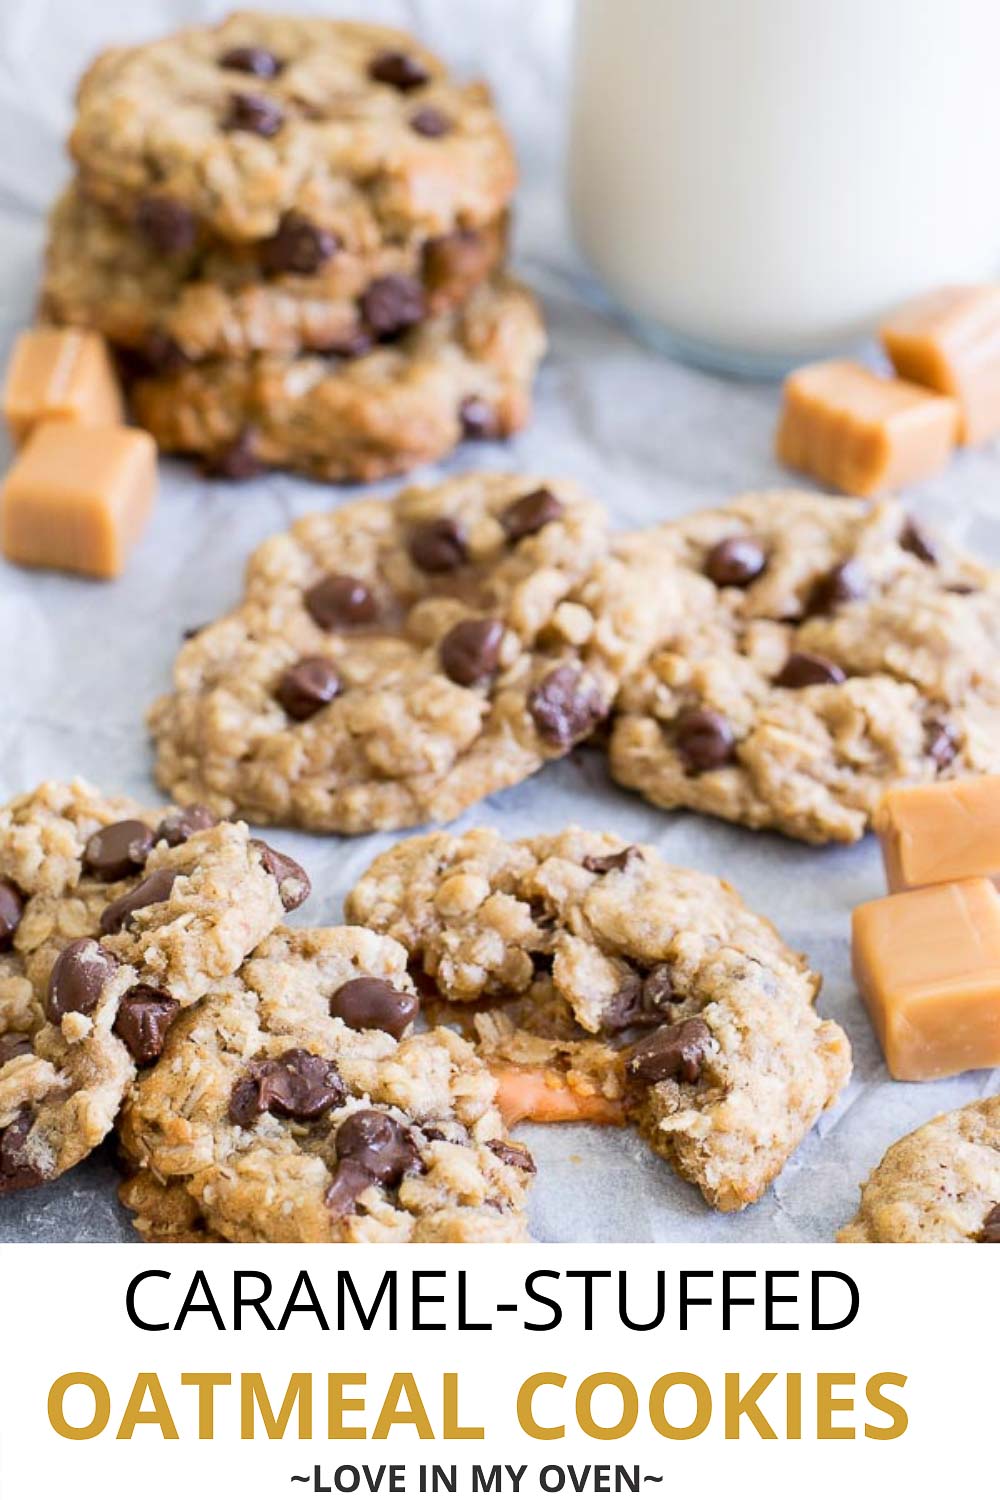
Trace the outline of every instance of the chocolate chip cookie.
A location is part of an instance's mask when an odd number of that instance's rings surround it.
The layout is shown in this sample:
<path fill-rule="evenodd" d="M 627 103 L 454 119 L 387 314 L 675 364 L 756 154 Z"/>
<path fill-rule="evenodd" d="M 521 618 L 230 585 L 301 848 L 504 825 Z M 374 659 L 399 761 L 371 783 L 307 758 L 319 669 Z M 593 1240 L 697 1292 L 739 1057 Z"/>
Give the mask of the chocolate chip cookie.
<path fill-rule="evenodd" d="M 935 1242 L 1000 1244 L 1000 1097 L 992 1097 L 941 1115 L 892 1145 L 863 1187 L 857 1216 L 836 1236 L 840 1242 Z"/>
<path fill-rule="evenodd" d="M 881 793 L 891 785 L 1000 770 L 1000 575 L 956 552 L 907 517 L 897 502 L 868 503 L 791 491 L 746 495 L 725 508 L 700 512 L 622 543 L 622 555 L 648 558 L 661 549 L 665 592 L 673 589 L 673 616 L 647 661 L 622 687 L 609 749 L 614 778 L 662 807 L 695 809 L 753 827 L 770 827 L 811 843 L 858 840 L 866 830 Z"/>
<path fill-rule="evenodd" d="M 195 236 L 167 254 L 157 240 L 167 231 L 154 219 L 155 233 L 143 233 L 73 187 L 62 196 L 52 213 L 42 293 L 42 312 L 49 321 L 93 328 L 136 357 L 148 374 L 176 372 L 189 362 L 215 357 L 238 359 L 260 352 L 291 356 L 306 350 L 353 357 L 398 337 L 418 323 L 457 308 L 503 262 L 506 226 L 499 221 L 422 240 L 360 242 L 351 246 L 300 217 L 288 216 L 275 239 L 250 248 Z"/>
<path fill-rule="evenodd" d="M 135 1070 L 157 1059 L 176 1014 L 237 969 L 249 952 L 308 894 L 309 881 L 299 866 L 251 835 L 243 824 L 222 824 L 204 807 L 188 806 L 152 813 L 125 799 L 106 798 L 80 780 L 66 785 L 50 782 L 0 808 L 0 1120 L 0 1190 L 31 1186 L 61 1175 L 107 1136 Z"/>
<path fill-rule="evenodd" d="M 516 783 L 589 736 L 607 714 L 623 671 L 638 660 L 648 641 L 648 601 L 627 568 L 610 556 L 605 513 L 570 484 L 501 473 L 471 473 L 435 487 L 406 489 L 392 501 L 366 500 L 304 518 L 260 547 L 249 564 L 243 605 L 187 642 L 174 667 L 174 692 L 155 703 L 150 716 L 160 782 L 183 801 L 205 801 L 222 813 L 238 812 L 254 821 L 350 833 L 449 819 L 490 793 Z"/>
<path fill-rule="evenodd" d="M 442 235 L 495 222 L 510 199 L 517 174 L 511 147 L 482 84 L 456 84 L 437 57 L 404 33 L 365 23 L 242 12 L 215 26 L 192 27 L 158 41 L 107 51 L 92 64 L 78 88 L 78 115 L 69 143 L 87 193 L 127 219 L 166 255 L 204 233 L 235 241 L 269 241 L 292 237 L 303 220 L 314 233 L 300 236 L 301 260 L 327 248 L 330 254 Z"/>
<path fill-rule="evenodd" d="M 532 381 L 546 342 L 539 309 L 527 290 L 507 278 L 500 278 L 481 285 L 457 311 L 422 323 L 362 357 L 258 355 L 245 360 L 210 360 L 134 380 L 129 391 L 134 415 L 164 450 L 202 456 L 211 471 L 236 479 L 272 466 L 292 468 L 330 481 L 370 481 L 440 459 L 464 439 L 505 438 L 528 421 Z"/>
<path fill-rule="evenodd" d="M 578 829 L 514 841 L 482 828 L 456 836 L 441 832 L 408 840 L 378 857 L 347 898 L 346 915 L 403 943 L 418 984 L 456 1003 L 519 997 L 513 1029 L 495 1017 L 483 1038 L 487 1055 L 498 1073 L 507 1118 L 594 1120 L 613 1124 L 630 1117 L 653 1148 L 718 1209 L 737 1210 L 758 1199 L 850 1076 L 850 1045 L 838 1024 L 818 1018 L 813 1003 L 820 982 L 769 923 L 752 913 L 729 886 L 714 877 L 665 865 L 654 849 Z M 552 1022 L 560 1009 L 573 1018 L 577 1034 Z M 621 1044 L 617 1074 L 607 1040 Z M 540 1033 L 540 1052 L 532 1055 L 533 1031 Z"/>
<path fill-rule="evenodd" d="M 156 1239 L 216 1236 L 235 1241 L 358 1242 L 523 1240 L 527 1235 L 522 1205 L 535 1167 L 526 1149 L 508 1139 L 495 1104 L 496 1083 L 469 1044 L 443 1027 L 414 1035 L 411 1024 L 419 1006 L 399 944 L 357 928 L 277 930 L 239 971 L 173 1026 L 159 1063 L 139 1078 L 122 1112 L 121 1143 L 139 1173 L 123 1190 L 123 1201 L 137 1213 L 139 1231 Z"/>

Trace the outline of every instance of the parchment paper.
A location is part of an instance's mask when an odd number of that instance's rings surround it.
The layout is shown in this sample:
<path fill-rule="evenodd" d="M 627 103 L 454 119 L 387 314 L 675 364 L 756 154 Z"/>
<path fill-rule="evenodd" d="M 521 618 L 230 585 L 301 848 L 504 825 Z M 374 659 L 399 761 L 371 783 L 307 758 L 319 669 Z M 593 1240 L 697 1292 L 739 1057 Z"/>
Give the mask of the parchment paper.
<path fill-rule="evenodd" d="M 562 199 L 562 169 L 571 0 L 353 0 L 353 4 L 271 1 L 271 7 L 380 18 L 413 28 L 468 75 L 487 74 L 518 141 L 523 168 L 516 241 L 517 266 L 545 300 L 553 349 L 540 381 L 535 424 L 512 445 L 467 448 L 446 469 L 477 465 L 573 476 L 602 500 L 622 528 L 643 525 L 724 499 L 733 491 L 789 482 L 770 457 L 778 391 L 770 385 L 731 382 L 675 365 L 645 349 L 615 322 L 571 251 Z M 825 1240 L 851 1214 L 859 1184 L 890 1142 L 939 1111 L 1000 1089 L 1000 1074 L 974 1073 L 940 1084 L 906 1085 L 890 1082 L 850 977 L 848 939 L 850 907 L 883 891 L 875 843 L 820 851 L 693 816 L 665 814 L 612 786 L 594 752 L 580 753 L 468 813 L 460 826 L 492 823 L 511 836 L 575 822 L 657 844 L 668 859 L 722 875 L 735 884 L 826 977 L 819 1006 L 847 1027 L 855 1051 L 854 1080 L 761 1203 L 740 1215 L 715 1215 L 629 1132 L 582 1127 L 522 1128 L 540 1167 L 532 1208 L 533 1232 L 541 1240 Z M 238 599 L 243 562 L 250 548 L 303 512 L 344 502 L 353 494 L 278 475 L 240 486 L 206 482 L 185 466 L 164 463 L 158 514 L 124 578 L 109 585 L 0 567 L 0 797 L 73 773 L 155 802 L 142 711 L 166 684 L 183 628 L 211 619 Z M 4 361 L 13 335 L 32 315 L 46 207 L 69 171 L 62 151 L 75 77 L 95 51 L 226 13 L 227 5 L 203 0 L 5 0 L 0 7 L 0 328 Z M 115 1201 L 116 1168 L 110 1147 L 50 1188 L 0 1199 L 0 1240 L 128 1240 L 132 1231 Z M 961 455 L 944 476 L 913 494 L 913 509 L 993 560 L 1000 560 L 1000 456 L 989 451 Z M 293 921 L 337 922 L 344 893 L 390 835 L 348 840 L 281 833 L 280 844 L 311 870 L 315 895 Z"/>

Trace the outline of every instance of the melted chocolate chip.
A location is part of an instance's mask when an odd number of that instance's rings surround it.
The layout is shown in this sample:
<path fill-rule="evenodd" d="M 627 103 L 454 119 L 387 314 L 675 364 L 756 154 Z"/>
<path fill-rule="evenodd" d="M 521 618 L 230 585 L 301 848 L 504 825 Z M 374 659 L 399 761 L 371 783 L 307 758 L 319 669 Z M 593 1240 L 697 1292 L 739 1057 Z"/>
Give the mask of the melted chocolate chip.
<path fill-rule="evenodd" d="M 415 1170 L 420 1164 L 419 1154 L 408 1129 L 393 1117 L 376 1109 L 362 1109 L 350 1114 L 338 1129 L 335 1144 L 339 1161 L 349 1160 L 367 1174 L 370 1180 L 385 1186 L 395 1185 L 408 1172 Z"/>
<path fill-rule="evenodd" d="M 735 740 L 732 729 L 724 716 L 713 710 L 705 708 L 688 708 L 679 713 L 674 725 L 674 741 L 678 755 L 686 771 L 693 775 L 719 768 L 732 760 L 735 752 Z"/>
<path fill-rule="evenodd" d="M 985 1217 L 979 1238 L 981 1243 L 989 1243 L 1000 1244 L 1000 1203 L 996 1203 L 990 1210 Z"/>
<path fill-rule="evenodd" d="M 209 476 L 239 481 L 256 477 L 264 471 L 264 465 L 256 451 L 256 434 L 253 428 L 245 426 L 227 446 L 206 457 L 203 471 Z"/>
<path fill-rule="evenodd" d="M 334 1221 L 354 1213 L 359 1198 L 373 1183 L 372 1177 L 356 1163 L 348 1159 L 338 1162 L 333 1179 L 325 1195 L 325 1205 Z"/>
<path fill-rule="evenodd" d="M 643 1007 L 642 1002 L 642 982 L 640 977 L 635 971 L 624 974 L 618 989 L 607 1002 L 601 1014 L 601 1029 L 612 1034 L 622 1031 L 641 1023 Z"/>
<path fill-rule="evenodd" d="M 531 691 L 528 698 L 528 711 L 541 738 L 554 746 L 565 749 L 590 733 L 606 714 L 607 709 L 594 686 L 584 682 L 578 669 L 565 663 L 548 673 Z"/>
<path fill-rule="evenodd" d="M 563 515 L 565 509 L 561 501 L 548 489 L 540 488 L 515 500 L 501 512 L 500 521 L 509 539 L 515 542 L 538 532 L 548 524 L 557 520 Z"/>
<path fill-rule="evenodd" d="M 429 72 L 419 60 L 404 52 L 396 50 L 384 50 L 376 55 L 371 61 L 369 67 L 369 75 L 372 80 L 386 84 L 403 92 L 407 92 L 423 85 L 429 81 Z"/>
<path fill-rule="evenodd" d="M 33 1121 L 31 1111 L 25 1108 L 8 1127 L 0 1131 L 0 1193 L 39 1186 L 44 1180 L 43 1174 L 30 1160 L 27 1150 L 27 1140 Z"/>
<path fill-rule="evenodd" d="M 230 1095 L 229 1116 L 233 1123 L 249 1129 L 262 1113 L 303 1121 L 314 1120 L 344 1102 L 346 1095 L 343 1083 L 334 1063 L 299 1047 L 287 1051 L 279 1058 L 251 1064 L 245 1075 L 236 1082 Z"/>
<path fill-rule="evenodd" d="M 668 963 L 660 963 L 653 967 L 643 980 L 643 1001 L 646 1008 L 655 1011 L 660 1010 L 677 999 L 673 983 L 673 973 Z"/>
<path fill-rule="evenodd" d="M 468 440 L 477 441 L 488 441 L 497 439 L 502 435 L 500 423 L 492 406 L 483 398 L 476 396 L 468 396 L 460 403 L 459 416 L 463 437 Z"/>
<path fill-rule="evenodd" d="M 507 1165 L 528 1173 L 534 1174 L 537 1170 L 533 1157 L 525 1147 L 500 1139 L 494 1139 L 487 1142 L 488 1147 L 498 1159 Z"/>
<path fill-rule="evenodd" d="M 422 571 L 433 574 L 447 573 L 458 569 L 467 559 L 467 545 L 464 530 L 455 519 L 443 517 L 416 528 L 409 537 L 408 550 L 411 559 Z"/>
<path fill-rule="evenodd" d="M 163 868 L 154 871 L 133 888 L 106 906 L 100 917 L 100 930 L 103 935 L 115 934 L 130 925 L 133 915 L 144 908 L 167 900 L 179 872 Z"/>
<path fill-rule="evenodd" d="M 0 1036 L 0 1068 L 16 1057 L 28 1055 L 33 1051 L 32 1041 L 28 1035 L 16 1032 L 8 1032 Z"/>
<path fill-rule="evenodd" d="M 311 882 L 306 872 L 296 861 L 274 849 L 263 840 L 253 839 L 250 843 L 259 853 L 263 867 L 278 883 L 280 899 L 286 913 L 302 905 L 311 893 Z"/>
<path fill-rule="evenodd" d="M 274 79 L 282 70 L 283 64 L 273 53 L 261 47 L 248 45 L 231 48 L 216 59 L 221 68 L 247 73 L 261 79 Z"/>
<path fill-rule="evenodd" d="M 939 770 L 943 770 L 953 762 L 958 752 L 958 742 L 956 732 L 945 720 L 931 720 L 926 727 L 925 751 L 928 756 L 932 759 Z"/>
<path fill-rule="evenodd" d="M 412 114 L 409 121 L 410 127 L 415 133 L 428 138 L 440 138 L 450 133 L 453 127 L 452 119 L 442 111 L 431 105 L 424 105 Z"/>
<path fill-rule="evenodd" d="M 0 951 L 8 950 L 11 946 L 24 911 L 24 900 L 19 890 L 11 881 L 0 878 Z"/>
<path fill-rule="evenodd" d="M 707 577 L 719 587 L 745 587 L 755 580 L 765 569 L 767 560 L 765 550 L 757 540 L 750 536 L 743 535 L 726 538 L 713 546 L 705 557 L 704 570 Z"/>
<path fill-rule="evenodd" d="M 899 546 L 916 557 L 921 561 L 929 565 L 935 565 L 939 560 L 939 551 L 935 541 L 927 531 L 913 518 L 907 518 L 899 538 Z"/>
<path fill-rule="evenodd" d="M 359 579 L 348 575 L 332 574 L 326 576 L 307 590 L 304 596 L 304 605 L 316 624 L 324 631 L 368 625 L 376 620 L 378 613 L 377 601 L 370 587 Z"/>
<path fill-rule="evenodd" d="M 179 1002 L 168 995 L 147 986 L 139 985 L 129 991 L 121 1001 L 113 1029 L 114 1033 L 124 1042 L 136 1064 L 141 1067 L 150 1064 L 161 1055 L 169 1028 L 179 1008 Z"/>
<path fill-rule="evenodd" d="M 92 938 L 82 938 L 73 941 L 61 950 L 50 974 L 45 1003 L 45 1012 L 49 1021 L 58 1025 L 64 1015 L 71 1013 L 91 1014 L 98 1004 L 103 990 L 118 968 L 118 961 Z"/>
<path fill-rule="evenodd" d="M 582 861 L 584 869 L 591 873 L 602 875 L 611 872 L 625 869 L 633 858 L 642 858 L 638 847 L 629 845 L 614 853 L 606 855 L 586 855 Z"/>
<path fill-rule="evenodd" d="M 265 272 L 272 275 L 288 274 L 311 275 L 332 258 L 340 246 L 337 235 L 316 225 L 301 213 L 291 210 L 282 216 L 276 233 L 260 245 L 260 259 Z"/>
<path fill-rule="evenodd" d="M 781 670 L 774 679 L 775 685 L 793 690 L 813 685 L 827 685 L 844 683 L 846 675 L 839 665 L 820 655 L 803 651 L 795 651 L 790 654 Z"/>
<path fill-rule="evenodd" d="M 215 827 L 219 820 L 211 809 L 201 804 L 191 804 L 171 811 L 165 815 L 156 829 L 155 838 L 157 842 L 164 841 L 171 847 L 179 847 L 195 834 Z"/>
<path fill-rule="evenodd" d="M 414 278 L 400 274 L 391 274 L 374 280 L 361 296 L 360 305 L 365 321 L 379 338 L 390 338 L 421 322 L 427 315 L 426 297 L 422 284 Z"/>
<path fill-rule="evenodd" d="M 231 132 L 247 132 L 266 138 L 273 138 L 279 131 L 284 123 L 284 112 L 277 102 L 264 95 L 241 93 L 235 93 L 231 96 L 228 111 L 222 122 L 222 129 Z"/>
<path fill-rule="evenodd" d="M 374 1029 L 384 1031 L 399 1040 L 419 1012 L 420 1004 L 417 995 L 397 989 L 387 982 L 373 977 L 359 977 L 344 984 L 331 997 L 329 1007 L 331 1016 L 341 1018 L 349 1028 L 360 1030 Z"/>
<path fill-rule="evenodd" d="M 468 687 L 488 682 L 497 671 L 504 634 L 503 622 L 495 619 L 461 620 L 447 632 L 440 643 L 439 654 L 442 667 L 446 675 L 455 683 Z"/>
<path fill-rule="evenodd" d="M 283 673 L 274 695 L 291 719 L 298 721 L 309 719 L 336 697 L 341 690 L 341 681 L 331 662 L 323 657 L 314 656 L 301 659 Z"/>
<path fill-rule="evenodd" d="M 136 207 L 135 224 L 138 234 L 160 252 L 169 255 L 178 255 L 190 251 L 197 241 L 198 230 L 195 216 L 184 204 L 165 196 L 149 196 L 141 199 Z"/>
<path fill-rule="evenodd" d="M 712 1034 L 703 1020 L 696 1018 L 661 1027 L 632 1048 L 626 1067 L 629 1077 L 644 1083 L 657 1083 L 669 1078 L 677 1078 L 689 1084 L 696 1083 L 700 1076 L 703 1061 L 712 1044 Z"/>
<path fill-rule="evenodd" d="M 108 825 L 96 831 L 88 840 L 84 849 L 82 862 L 84 870 L 104 881 L 117 881 L 142 869 L 154 843 L 154 832 L 148 825 L 138 820 L 130 819 Z"/>
<path fill-rule="evenodd" d="M 816 580 L 809 594 L 807 609 L 810 614 L 828 613 L 840 605 L 864 598 L 867 592 L 867 581 L 862 567 L 855 560 L 847 560 L 831 569 Z"/>

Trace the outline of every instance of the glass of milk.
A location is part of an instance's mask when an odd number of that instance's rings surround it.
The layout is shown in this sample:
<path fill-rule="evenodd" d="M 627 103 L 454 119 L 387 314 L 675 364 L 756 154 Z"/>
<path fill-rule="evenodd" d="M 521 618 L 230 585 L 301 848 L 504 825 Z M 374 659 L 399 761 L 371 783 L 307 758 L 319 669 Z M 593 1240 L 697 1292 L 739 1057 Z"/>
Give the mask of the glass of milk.
<path fill-rule="evenodd" d="M 805 359 L 842 349 L 869 333 L 882 315 L 903 300 L 944 283 L 989 280 L 1000 274 L 1000 0 L 578 0 L 570 169 L 573 220 L 581 250 L 612 296 L 654 341 L 694 361 L 742 373 L 776 374 Z"/>

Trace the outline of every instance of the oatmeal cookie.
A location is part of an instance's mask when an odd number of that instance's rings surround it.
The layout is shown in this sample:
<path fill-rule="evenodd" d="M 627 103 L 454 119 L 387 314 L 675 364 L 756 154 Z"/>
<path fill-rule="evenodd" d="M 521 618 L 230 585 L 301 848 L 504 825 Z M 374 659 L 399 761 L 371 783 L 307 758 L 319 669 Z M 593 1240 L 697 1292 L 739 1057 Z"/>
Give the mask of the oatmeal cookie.
<path fill-rule="evenodd" d="M 513 151 L 482 83 L 455 83 L 437 57 L 403 32 L 365 23 L 242 12 L 215 26 L 192 27 L 152 43 L 106 51 L 81 79 L 70 146 L 87 192 L 146 231 L 160 223 L 160 248 L 168 253 L 177 240 L 205 232 L 233 241 L 264 240 L 280 234 L 289 214 L 298 215 L 348 249 L 438 235 L 495 221 L 510 199 L 517 179 Z"/>
<path fill-rule="evenodd" d="M 260 547 L 249 563 L 244 602 L 237 610 L 198 633 L 181 651 L 174 670 L 174 692 L 155 703 L 150 716 L 159 780 L 183 800 L 198 800 L 262 823 L 293 823 L 315 830 L 353 833 L 450 819 L 485 795 L 522 780 L 590 734 L 608 711 L 622 673 L 646 649 L 649 595 L 635 588 L 633 574 L 609 556 L 605 514 L 569 484 L 502 473 L 471 473 L 436 486 L 408 488 L 391 501 L 366 500 L 304 518 Z"/>
<path fill-rule="evenodd" d="M 50 782 L 0 808 L 0 966 L 0 1191 L 49 1181 L 74 1165 L 107 1135 L 135 1070 L 156 1060 L 176 1012 L 200 999 L 213 984 L 235 972 L 249 952 L 308 894 L 308 881 L 300 867 L 250 835 L 244 824 L 219 824 L 206 808 L 194 806 L 150 812 L 123 798 L 104 798 L 83 781 L 63 785 Z"/>
<path fill-rule="evenodd" d="M 507 437 L 528 421 L 532 379 L 544 351 L 545 337 L 538 306 L 526 289 L 503 277 L 480 286 L 457 311 L 417 325 L 396 340 L 360 357 L 258 355 L 248 360 L 212 360 L 132 381 L 129 393 L 134 415 L 165 451 L 203 456 L 211 471 L 240 478 L 269 466 L 286 467 L 331 481 L 370 481 L 440 459 L 465 438 Z"/>
<path fill-rule="evenodd" d="M 377 858 L 346 899 L 347 916 L 403 943 L 418 981 L 455 1003 L 520 996 L 513 1034 L 493 1031 L 484 1038 L 509 1098 L 512 1118 L 614 1118 L 614 1108 L 576 1109 L 559 1075 L 577 1074 L 568 1091 L 613 1104 L 620 1094 L 608 1049 L 573 1055 L 571 1034 L 552 1024 L 554 1009 L 567 1008 L 582 1036 L 629 1039 L 616 1076 L 624 1084 L 625 1110 L 655 1150 L 720 1209 L 738 1209 L 760 1197 L 821 1113 L 834 1102 L 850 1073 L 850 1045 L 838 1024 L 817 1017 L 813 1004 L 819 981 L 766 921 L 750 912 L 725 881 L 666 865 L 652 847 L 623 845 L 614 836 L 574 830 L 508 842 L 489 829 L 408 839 Z M 545 1044 L 536 1066 L 531 1059 L 531 1030 L 538 1030 Z"/>
<path fill-rule="evenodd" d="M 495 1102 L 496 1084 L 467 1042 L 444 1028 L 413 1034 L 417 1001 L 400 945 L 360 928 L 277 930 L 239 971 L 173 1026 L 160 1061 L 137 1081 L 122 1113 L 122 1147 L 141 1175 L 124 1189 L 124 1201 L 139 1213 L 141 1230 L 158 1238 L 179 1237 L 185 1227 L 236 1241 L 332 1242 L 521 1240 L 527 1237 L 522 1204 L 535 1166 L 524 1148 L 507 1139 Z M 193 1216 L 151 1193 L 151 1183 L 183 1188 L 195 1209 Z M 395 1011 L 392 1030 L 382 1028 L 387 1010 Z"/>
<path fill-rule="evenodd" d="M 941 1115 L 892 1145 L 862 1188 L 859 1212 L 836 1236 L 840 1242 L 903 1242 L 1000 1243 L 1000 1097 L 991 1097 Z"/>
<path fill-rule="evenodd" d="M 906 516 L 897 501 L 872 503 L 793 492 L 748 494 L 722 509 L 700 512 L 622 543 L 622 555 L 648 558 L 658 547 L 677 594 L 675 616 L 642 669 L 628 677 L 620 695 L 610 749 L 611 771 L 618 781 L 662 807 L 695 809 L 753 827 L 771 827 L 808 842 L 854 841 L 865 833 L 880 795 L 890 785 L 1000 771 L 1000 575 L 953 551 Z"/>
<path fill-rule="evenodd" d="M 379 243 L 350 250 L 343 246 L 322 261 L 305 225 L 286 228 L 281 255 L 271 246 L 246 247 L 196 239 L 170 256 L 73 186 L 59 199 L 51 217 L 41 307 L 47 321 L 96 329 L 118 347 L 133 352 L 149 373 L 175 373 L 187 363 L 215 357 L 240 359 L 259 352 L 292 356 L 304 351 L 356 356 L 397 337 L 416 324 L 458 308 L 502 264 L 505 248 L 505 226 L 501 221 L 421 241 Z"/>

